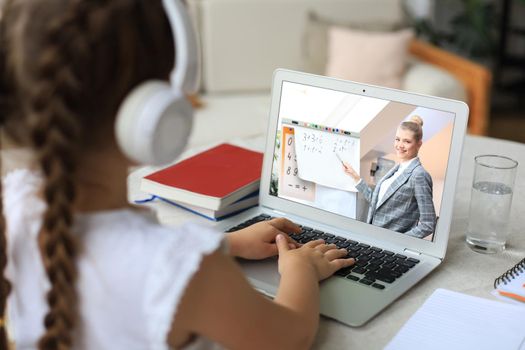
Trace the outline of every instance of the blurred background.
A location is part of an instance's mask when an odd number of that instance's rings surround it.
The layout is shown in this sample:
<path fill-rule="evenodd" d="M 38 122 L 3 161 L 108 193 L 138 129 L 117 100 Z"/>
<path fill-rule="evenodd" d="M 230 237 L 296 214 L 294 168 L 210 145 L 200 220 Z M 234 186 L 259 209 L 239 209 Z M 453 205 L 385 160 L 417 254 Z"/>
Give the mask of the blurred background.
<path fill-rule="evenodd" d="M 201 85 L 202 115 L 210 112 L 210 117 L 218 114 L 266 115 L 273 71 L 277 68 L 287 68 L 466 101 L 470 108 L 469 133 L 525 142 L 525 0 L 187 0 L 199 34 L 203 56 Z M 253 121 L 239 126 L 250 128 L 257 122 Z"/>
<path fill-rule="evenodd" d="M 252 128 L 254 133 L 265 128 L 272 73 L 277 68 L 287 68 L 466 101 L 470 108 L 469 133 L 517 141 L 525 143 L 525 0 L 186 0 L 199 35 L 203 55 L 201 93 L 193 102 L 202 107 L 200 114 L 208 123 L 218 114 L 254 115 L 252 119 L 239 127 Z"/>
<path fill-rule="evenodd" d="M 525 142 L 525 0 L 408 0 L 413 9 L 412 17 L 418 36 L 438 46 L 484 65 L 492 74 L 488 136 Z"/>

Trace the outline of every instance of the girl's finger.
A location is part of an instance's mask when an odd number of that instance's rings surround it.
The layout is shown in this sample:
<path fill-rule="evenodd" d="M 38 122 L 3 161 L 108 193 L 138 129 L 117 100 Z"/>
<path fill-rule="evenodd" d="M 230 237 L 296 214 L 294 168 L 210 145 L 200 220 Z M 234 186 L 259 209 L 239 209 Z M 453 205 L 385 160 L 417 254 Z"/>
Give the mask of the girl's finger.
<path fill-rule="evenodd" d="M 268 222 L 268 223 L 276 228 L 281 231 L 286 232 L 293 232 L 297 233 L 301 232 L 301 228 L 296 224 L 289 220 L 281 217 L 282 218 L 276 218 L 269 221 Z"/>
<path fill-rule="evenodd" d="M 348 253 L 346 249 L 331 249 L 325 253 L 325 258 L 331 261 L 335 259 L 341 258 L 345 257 Z"/>
<path fill-rule="evenodd" d="M 334 244 L 328 244 L 324 245 L 319 245 L 314 248 L 318 250 L 319 250 L 324 253 L 325 253 L 330 250 L 332 250 L 336 248 L 336 245 Z"/>
<path fill-rule="evenodd" d="M 304 246 L 312 248 L 314 248 L 324 244 L 325 243 L 324 240 L 320 239 L 316 240 L 314 240 L 306 243 L 302 245 Z"/>
<path fill-rule="evenodd" d="M 336 259 L 331 261 L 330 264 L 334 269 L 334 271 L 336 271 L 345 267 L 351 266 L 355 264 L 355 259 L 351 258 L 347 258 L 349 259 Z"/>

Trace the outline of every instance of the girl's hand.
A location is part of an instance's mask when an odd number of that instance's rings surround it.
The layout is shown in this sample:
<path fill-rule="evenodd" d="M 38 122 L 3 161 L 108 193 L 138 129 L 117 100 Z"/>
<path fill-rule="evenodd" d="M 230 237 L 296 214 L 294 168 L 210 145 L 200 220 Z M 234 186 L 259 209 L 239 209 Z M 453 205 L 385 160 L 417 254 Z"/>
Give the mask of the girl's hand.
<path fill-rule="evenodd" d="M 325 245 L 323 240 L 317 240 L 309 242 L 296 249 L 290 249 L 285 235 L 277 235 L 277 244 L 279 251 L 279 273 L 282 275 L 289 273 L 302 273 L 305 269 L 313 272 L 319 281 L 331 276 L 335 272 L 340 269 L 354 264 L 355 260 L 351 258 L 348 259 L 344 258 L 348 253 L 346 249 L 337 249 L 336 245 L 332 244 Z"/>
<path fill-rule="evenodd" d="M 293 249 L 299 246 L 294 240 L 289 237 L 288 233 L 297 233 L 301 232 L 300 227 L 289 220 L 282 218 L 278 218 L 270 220 L 259 222 L 241 230 L 229 233 L 227 237 L 229 242 L 231 255 L 247 259 L 262 259 L 277 255 L 278 249 L 275 243 L 276 236 L 280 234 L 284 237 L 290 249 Z"/>
<path fill-rule="evenodd" d="M 345 173 L 346 174 L 352 177 L 356 183 L 360 181 L 360 179 L 361 179 L 359 175 L 353 168 L 349 163 L 343 161 L 343 169 Z"/>

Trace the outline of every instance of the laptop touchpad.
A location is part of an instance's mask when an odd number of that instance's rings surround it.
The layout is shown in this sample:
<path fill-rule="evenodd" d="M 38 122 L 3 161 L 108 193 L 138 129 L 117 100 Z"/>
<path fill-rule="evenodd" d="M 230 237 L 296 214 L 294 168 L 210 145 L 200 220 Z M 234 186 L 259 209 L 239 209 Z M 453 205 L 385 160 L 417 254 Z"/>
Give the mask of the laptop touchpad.
<path fill-rule="evenodd" d="M 271 296 L 275 296 L 280 280 L 280 276 L 278 272 L 277 257 L 261 260 L 251 260 L 237 259 L 244 273 L 256 289 L 262 290 L 265 294 L 269 294 Z"/>

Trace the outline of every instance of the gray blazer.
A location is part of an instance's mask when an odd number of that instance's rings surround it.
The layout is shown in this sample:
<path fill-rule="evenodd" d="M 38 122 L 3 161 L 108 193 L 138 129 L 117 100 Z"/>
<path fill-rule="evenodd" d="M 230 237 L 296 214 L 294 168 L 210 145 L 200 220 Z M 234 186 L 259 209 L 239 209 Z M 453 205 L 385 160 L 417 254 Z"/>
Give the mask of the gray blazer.
<path fill-rule="evenodd" d="M 392 176 L 399 167 L 399 164 L 392 168 L 378 183 L 373 191 L 363 180 L 356 186 L 357 190 L 361 193 L 370 204 L 368 214 L 367 222 L 371 224 L 406 234 L 412 236 L 422 238 L 433 233 L 435 229 L 436 219 L 432 193 L 432 178 L 420 163 L 417 157 L 391 185 L 386 192 L 378 206 L 377 204 L 379 191 L 382 182 Z"/>

